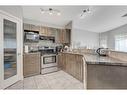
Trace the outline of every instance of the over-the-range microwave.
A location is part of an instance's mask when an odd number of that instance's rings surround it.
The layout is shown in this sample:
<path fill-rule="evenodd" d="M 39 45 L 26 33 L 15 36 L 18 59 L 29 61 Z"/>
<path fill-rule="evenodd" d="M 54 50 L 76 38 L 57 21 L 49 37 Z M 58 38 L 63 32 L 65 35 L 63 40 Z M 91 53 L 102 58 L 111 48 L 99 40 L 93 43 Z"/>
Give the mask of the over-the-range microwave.
<path fill-rule="evenodd" d="M 25 42 L 38 42 L 39 40 L 39 31 L 36 31 L 24 30 L 25 33 L 24 38 Z"/>

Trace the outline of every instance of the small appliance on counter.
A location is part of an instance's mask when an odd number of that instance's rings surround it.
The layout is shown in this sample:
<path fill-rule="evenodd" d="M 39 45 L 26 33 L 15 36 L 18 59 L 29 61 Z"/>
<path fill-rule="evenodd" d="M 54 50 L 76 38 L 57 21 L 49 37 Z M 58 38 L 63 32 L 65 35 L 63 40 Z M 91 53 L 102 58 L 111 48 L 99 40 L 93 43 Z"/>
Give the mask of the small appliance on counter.
<path fill-rule="evenodd" d="M 24 51 L 25 53 L 38 52 L 39 51 L 38 46 L 33 46 L 25 45 L 24 47 Z"/>
<path fill-rule="evenodd" d="M 62 52 L 63 48 L 63 46 L 56 46 L 56 53 L 59 54 L 57 53 Z"/>
<path fill-rule="evenodd" d="M 99 48 L 95 51 L 101 56 L 107 56 L 108 52 L 108 48 Z"/>
<path fill-rule="evenodd" d="M 64 52 L 68 52 L 69 50 L 69 48 L 66 44 L 63 49 Z"/>

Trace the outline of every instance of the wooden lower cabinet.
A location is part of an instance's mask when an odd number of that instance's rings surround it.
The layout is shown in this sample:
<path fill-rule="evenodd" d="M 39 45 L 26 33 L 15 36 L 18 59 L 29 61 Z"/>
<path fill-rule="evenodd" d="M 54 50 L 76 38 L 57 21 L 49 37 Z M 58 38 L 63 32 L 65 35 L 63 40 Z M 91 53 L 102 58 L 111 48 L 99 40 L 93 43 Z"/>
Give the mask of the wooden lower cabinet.
<path fill-rule="evenodd" d="M 83 58 L 82 60 L 83 56 L 82 55 L 67 53 L 62 53 L 58 54 L 58 67 L 66 72 L 74 77 L 82 82 L 83 82 Z"/>
<path fill-rule="evenodd" d="M 67 59 L 66 58 L 65 54 L 61 53 L 59 53 L 58 56 L 58 68 L 64 70 L 66 70 L 66 60 L 63 59 Z"/>
<path fill-rule="evenodd" d="M 24 77 L 32 76 L 33 75 L 40 74 L 40 66 L 41 68 L 40 63 L 40 53 L 38 52 L 34 53 L 30 53 L 24 54 L 23 59 L 24 57 L 23 62 L 23 71 Z"/>

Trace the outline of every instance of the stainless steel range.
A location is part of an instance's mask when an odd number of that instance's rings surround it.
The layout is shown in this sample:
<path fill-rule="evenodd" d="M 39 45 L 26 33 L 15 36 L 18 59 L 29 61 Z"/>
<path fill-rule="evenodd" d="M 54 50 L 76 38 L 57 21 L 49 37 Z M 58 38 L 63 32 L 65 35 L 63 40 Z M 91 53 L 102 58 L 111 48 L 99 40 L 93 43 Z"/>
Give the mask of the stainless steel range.
<path fill-rule="evenodd" d="M 41 52 L 41 74 L 45 74 L 50 73 L 56 71 L 58 71 L 57 64 L 57 59 L 56 48 L 54 47 L 39 47 L 39 51 Z"/>

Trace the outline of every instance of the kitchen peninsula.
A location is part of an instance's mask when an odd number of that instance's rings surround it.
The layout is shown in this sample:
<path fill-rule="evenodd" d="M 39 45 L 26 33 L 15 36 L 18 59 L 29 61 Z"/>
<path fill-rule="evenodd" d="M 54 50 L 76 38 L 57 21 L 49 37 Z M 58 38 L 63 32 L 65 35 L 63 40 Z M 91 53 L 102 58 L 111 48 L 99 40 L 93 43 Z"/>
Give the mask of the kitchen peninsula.
<path fill-rule="evenodd" d="M 64 52 L 59 54 L 59 68 L 60 68 L 71 75 L 79 80 L 84 83 L 84 88 L 87 89 L 126 89 L 127 87 L 127 76 L 126 78 L 127 72 L 127 63 L 126 61 L 122 61 L 114 58 L 112 58 L 108 56 L 100 56 L 96 54 L 76 52 Z"/>

